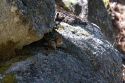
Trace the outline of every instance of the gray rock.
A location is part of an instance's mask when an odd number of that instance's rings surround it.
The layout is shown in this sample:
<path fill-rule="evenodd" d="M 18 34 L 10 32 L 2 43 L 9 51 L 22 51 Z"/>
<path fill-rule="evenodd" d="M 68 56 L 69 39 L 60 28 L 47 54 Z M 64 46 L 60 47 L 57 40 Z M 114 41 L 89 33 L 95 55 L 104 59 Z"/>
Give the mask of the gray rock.
<path fill-rule="evenodd" d="M 88 20 L 98 25 L 101 29 L 103 33 L 103 35 L 104 33 L 108 41 L 109 40 L 112 44 L 114 41 L 114 35 L 115 37 L 114 33 L 114 29 L 113 29 L 111 17 L 109 15 L 105 6 L 103 2 L 103 0 L 88 0 Z M 107 3 L 106 5 L 108 5 L 108 0 Z"/>
<path fill-rule="evenodd" d="M 115 33 L 113 32 L 115 32 L 112 25 L 112 21 L 103 2 L 103 0 L 96 0 L 98 1 L 94 0 L 56 0 L 56 3 L 57 5 L 62 7 L 67 11 L 74 12 L 72 13 L 79 17 L 81 18 L 79 19 L 86 20 L 87 20 L 98 25 L 101 29 L 103 33 L 104 35 L 105 33 L 105 38 L 111 42 L 113 45 L 114 41 Z M 67 14 L 66 16 L 64 15 L 65 18 L 67 18 Z M 108 0 L 106 4 L 107 6 L 108 4 Z M 70 19 L 72 20 L 71 17 Z"/>
<path fill-rule="evenodd" d="M 35 41 L 37 41 L 41 39 L 43 37 L 44 33 L 46 33 L 52 30 L 54 25 L 55 9 L 55 1 L 53 0 L 1 0 L 0 3 L 0 37 L 0 54 L 8 53 L 9 50 L 15 48 L 21 48 L 25 45 L 27 45 Z M 7 51 L 2 51 L 5 50 Z"/>
<path fill-rule="evenodd" d="M 66 47 L 63 47 L 54 51 L 47 51 L 41 50 L 41 48 L 36 47 L 36 48 L 32 50 L 34 51 L 35 55 L 29 59 L 21 62 L 16 63 L 10 67 L 11 68 L 6 71 L 7 74 L 12 73 L 16 75 L 16 79 L 18 83 L 122 83 L 122 69 L 121 71 L 122 64 L 120 56 L 121 55 L 108 41 L 103 39 L 104 37 L 99 27 L 96 25 L 92 23 L 87 23 L 87 25 L 76 25 L 72 26 L 68 24 L 64 23 L 61 23 L 62 28 L 61 26 L 57 31 L 64 36 L 64 43 Z"/>

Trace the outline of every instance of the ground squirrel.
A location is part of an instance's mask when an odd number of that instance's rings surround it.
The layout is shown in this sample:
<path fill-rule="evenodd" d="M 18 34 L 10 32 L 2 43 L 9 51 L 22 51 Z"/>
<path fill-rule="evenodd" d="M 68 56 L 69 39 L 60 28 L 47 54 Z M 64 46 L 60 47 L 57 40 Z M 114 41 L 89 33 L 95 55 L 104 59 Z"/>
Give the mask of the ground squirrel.
<path fill-rule="evenodd" d="M 44 34 L 44 36 L 42 40 L 42 43 L 45 48 L 50 49 L 54 49 L 54 50 L 59 47 L 61 47 L 63 43 L 63 39 L 61 34 L 60 34 L 55 30 L 59 27 L 57 27 L 60 23 L 61 22 L 65 19 L 64 18 L 62 15 L 61 17 L 59 13 L 57 13 L 55 19 L 55 26 L 54 26 L 52 31 L 48 33 Z"/>
<path fill-rule="evenodd" d="M 61 47 L 62 43 L 63 45 L 63 40 L 62 35 L 57 32 L 56 30 L 52 30 L 52 31 L 44 35 L 43 40 L 44 42 L 43 43 L 44 47 L 45 45 L 47 49 L 54 49 L 54 50 L 59 47 Z"/>

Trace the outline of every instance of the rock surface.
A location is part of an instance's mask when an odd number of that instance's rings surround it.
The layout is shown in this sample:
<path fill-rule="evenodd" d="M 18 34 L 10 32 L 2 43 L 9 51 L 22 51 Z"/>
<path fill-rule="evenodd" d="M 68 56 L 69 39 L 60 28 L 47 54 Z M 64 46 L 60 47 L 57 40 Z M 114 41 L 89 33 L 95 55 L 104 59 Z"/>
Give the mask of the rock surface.
<path fill-rule="evenodd" d="M 111 42 L 112 43 L 114 43 L 114 32 L 112 24 L 112 21 L 109 15 L 108 14 L 106 7 L 106 5 L 107 7 L 109 2 L 106 2 L 109 0 L 98 0 L 100 1 L 96 0 L 98 1 L 92 0 L 63 0 L 59 1 L 61 0 L 56 0 L 57 8 L 60 6 L 61 7 L 67 11 L 70 11 L 71 12 L 78 17 L 83 20 L 86 20 L 92 22 L 96 24 L 100 27 L 102 31 L 105 35 L 105 38 Z M 67 16 L 65 15 L 63 16 L 67 18 Z M 59 11 L 61 10 L 56 10 Z"/>
<path fill-rule="evenodd" d="M 18 62 L 14 64 L 1 75 L 1 81 L 4 81 L 4 79 L 8 79 L 8 75 L 14 76 L 14 80 L 15 79 L 17 83 L 122 83 L 122 73 L 121 66 L 122 68 L 121 62 L 121 58 L 119 57 L 120 53 L 115 49 L 113 47 L 108 41 L 103 39 L 104 37 L 99 27 L 96 25 L 92 23 L 88 23 L 85 25 L 70 25 L 65 23 L 61 23 L 61 24 L 57 30 L 62 36 L 63 34 L 64 43 L 61 47 L 55 50 L 45 50 L 44 47 L 40 46 L 40 44 L 35 43 L 30 46 L 26 47 L 31 49 L 32 51 L 34 56 L 31 57 L 26 60 L 19 62 Z"/>
<path fill-rule="evenodd" d="M 87 18 L 88 13 L 87 15 L 88 12 L 88 1 L 86 0 L 55 0 L 57 5 L 63 7 L 64 9 L 74 13 L 75 15 L 81 17 L 79 18 L 83 19 Z"/>
<path fill-rule="evenodd" d="M 106 8 L 105 5 L 108 5 L 103 3 L 103 0 L 89 0 L 88 5 L 88 20 L 96 24 L 100 27 L 102 31 L 105 35 L 107 40 L 108 40 L 112 43 L 114 43 L 114 29 L 113 29 L 111 17 L 109 16 Z M 104 0 L 104 1 L 108 1 L 109 0 Z"/>
<path fill-rule="evenodd" d="M 37 41 L 41 39 L 45 33 L 49 32 L 53 28 L 54 24 L 55 8 L 55 1 L 53 0 L 1 0 L 0 3 L 0 38 L 0 54 L 4 54 L 5 56 L 6 52 L 8 55 L 10 50 L 11 53 L 13 51 L 9 49 L 21 48 L 25 45 L 27 45 L 35 41 Z"/>
<path fill-rule="evenodd" d="M 50 19 L 47 18 L 51 18 L 51 13 L 53 17 L 54 11 L 52 10 L 48 10 L 54 7 L 53 2 L 48 0 L 44 1 L 39 0 L 2 0 L 0 2 L 4 2 L 4 4 L 1 4 L 0 7 L 3 7 L 5 4 L 8 10 L 13 13 L 12 14 L 13 20 L 15 16 L 14 12 L 16 15 L 20 17 L 21 15 L 21 19 L 16 19 L 17 25 L 21 25 L 24 27 L 22 27 L 18 26 L 23 30 L 25 29 L 26 31 L 30 30 L 33 35 L 32 39 L 38 37 L 38 41 L 40 36 L 41 39 L 43 35 L 43 34 L 47 35 L 48 36 L 44 36 L 42 40 L 33 43 L 29 45 L 24 47 L 23 50 L 17 50 L 20 51 L 16 54 L 21 57 L 17 57 L 10 59 L 12 60 L 6 61 L 4 62 L 0 60 L 0 83 L 122 83 L 122 61 L 120 57 L 120 56 L 124 56 L 118 52 L 113 46 L 112 44 L 105 39 L 105 35 L 103 35 L 102 31 L 105 30 L 101 27 L 107 28 L 105 29 L 110 32 L 110 31 L 109 27 L 105 26 L 100 23 L 104 23 L 106 22 L 108 18 L 103 19 L 103 15 L 102 16 L 100 15 L 104 13 L 104 16 L 108 14 L 104 12 L 106 11 L 98 12 L 102 9 L 99 9 L 99 11 L 96 11 L 96 7 L 100 7 L 103 9 L 102 5 L 99 5 L 101 0 L 89 0 L 89 5 L 93 6 L 94 10 L 92 10 L 90 6 L 89 8 L 91 9 L 94 16 L 93 21 L 99 23 L 100 27 L 93 23 L 84 21 L 78 18 L 76 20 L 76 17 L 80 17 L 73 14 L 76 12 L 72 13 L 71 14 L 72 8 L 67 14 L 67 10 L 63 13 L 62 11 L 62 15 L 68 16 L 63 20 L 69 20 L 70 22 L 63 21 L 63 22 L 59 21 L 60 19 L 57 20 L 61 23 L 55 27 L 54 32 L 55 30 L 57 31 L 59 35 L 55 35 L 51 35 L 54 33 L 52 29 L 52 32 L 46 34 L 45 33 L 49 31 L 52 27 L 49 28 L 49 24 L 53 26 L 53 19 L 54 18 Z M 55 41 L 59 42 L 59 46 L 55 46 L 55 44 L 54 43 L 54 48 L 50 48 L 49 46 L 44 45 L 44 43 L 46 44 L 45 40 L 49 40 L 49 42 L 54 41 Z M 10 49 L 13 45 L 16 49 L 17 46 L 21 47 L 19 43 L 16 44 L 11 41 L 9 41 L 10 48 L 6 48 L 10 50 L 12 49 Z M 99 20 L 101 19 L 101 21 L 95 21 L 96 13 L 97 13 Z M 40 11 L 43 5 L 43 9 L 44 11 L 44 7 L 47 12 L 39 11 L 39 9 Z M 21 38 L 27 38 L 27 36 L 26 35 L 22 36 L 20 35 Z M 66 0 L 70 2 L 74 1 L 78 1 L 76 0 Z M 5 17 L 7 11 L 4 10 Z M 53 4 L 48 5 L 47 2 L 51 3 Z M 77 0 L 81 2 L 85 0 Z M 9 3 L 7 2 L 12 2 L 14 1 L 14 3 Z M 9 13 L 8 17 L 12 15 Z M 108 22 L 110 27 L 110 20 Z M 59 37 L 59 41 L 57 37 L 57 36 Z M 27 43 L 28 45 L 27 41 L 23 41 Z M 97 3 L 99 4 L 95 4 L 95 2 Z M 12 5 L 12 9 L 10 9 L 11 7 Z M 17 9 L 19 10 L 21 11 L 17 11 Z M 13 23 L 14 25 L 14 21 L 13 21 L 12 22 Z M 22 51 L 26 51 L 24 52 L 20 52 Z M 89 14 L 87 15 L 90 15 L 90 11 Z M 25 25 L 26 28 L 24 28 Z M 21 42 L 23 42 L 22 39 Z M 71 13 L 70 15 L 68 14 Z M 19 37 L 18 35 L 17 38 Z M 19 20 L 19 24 L 18 23 Z"/>

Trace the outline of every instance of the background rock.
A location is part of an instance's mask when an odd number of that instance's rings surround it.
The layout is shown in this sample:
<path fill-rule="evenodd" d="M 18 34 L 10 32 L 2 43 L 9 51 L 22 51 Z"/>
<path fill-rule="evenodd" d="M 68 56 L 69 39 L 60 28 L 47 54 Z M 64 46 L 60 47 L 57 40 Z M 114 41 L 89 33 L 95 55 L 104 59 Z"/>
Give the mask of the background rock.
<path fill-rule="evenodd" d="M 6 57 L 6 55 L 10 54 L 13 50 L 10 49 L 20 48 L 19 49 L 23 47 L 25 45 L 27 45 L 35 41 L 37 41 L 41 39 L 43 37 L 44 33 L 46 33 L 48 32 L 53 28 L 54 24 L 55 8 L 55 4 L 54 0 L 1 0 L 0 3 L 0 38 L 0 55 L 5 55 L 0 57 Z"/>
<path fill-rule="evenodd" d="M 80 18 L 80 19 L 85 20 L 92 22 L 96 24 L 100 27 L 102 31 L 105 35 L 105 38 L 111 42 L 112 43 L 114 43 L 114 31 L 113 29 L 111 17 L 109 15 L 106 8 L 107 7 L 109 6 L 109 1 L 107 0 L 98 0 L 100 1 L 96 0 L 98 1 L 92 0 L 63 0 L 59 1 L 61 0 L 56 0 L 57 8 L 58 10 L 58 7 L 61 7 L 67 11 L 74 12 L 72 13 Z M 67 17 L 65 14 L 64 17 Z M 60 11 L 59 9 L 58 11 Z"/>
<path fill-rule="evenodd" d="M 117 2 L 115 1 L 110 2 L 110 6 L 111 12 L 113 18 L 112 19 L 113 26 L 115 31 L 116 41 L 116 43 L 115 43 L 117 47 L 119 50 L 120 51 L 123 53 L 125 53 L 125 39 L 124 41 L 125 33 L 125 16 L 124 18 L 125 14 L 125 2 L 124 4 L 125 1 L 123 0 L 117 0 Z"/>
<path fill-rule="evenodd" d="M 88 8 L 88 4 L 87 6 L 88 2 L 87 0 L 56 0 L 56 4 L 61 7 L 64 8 L 64 9 L 74 13 L 75 15 L 81 17 L 79 18 L 83 19 L 87 18 Z"/>
<path fill-rule="evenodd" d="M 111 17 L 109 16 L 106 8 L 104 2 L 103 4 L 103 0 L 89 0 L 88 5 L 88 20 L 98 25 L 101 29 L 104 34 L 105 34 L 106 38 L 107 39 L 111 42 L 113 43 L 114 41 L 114 29 L 113 29 Z"/>

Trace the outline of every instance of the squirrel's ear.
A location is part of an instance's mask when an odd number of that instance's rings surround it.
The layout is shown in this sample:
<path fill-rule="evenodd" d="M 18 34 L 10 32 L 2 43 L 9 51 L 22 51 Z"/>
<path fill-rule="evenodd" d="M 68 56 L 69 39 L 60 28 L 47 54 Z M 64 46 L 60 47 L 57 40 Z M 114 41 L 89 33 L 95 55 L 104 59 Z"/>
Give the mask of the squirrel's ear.
<path fill-rule="evenodd" d="M 59 14 L 58 12 L 56 16 L 59 16 Z"/>
<path fill-rule="evenodd" d="M 59 16 L 59 13 L 56 13 L 55 19 L 56 18 L 60 17 Z"/>

